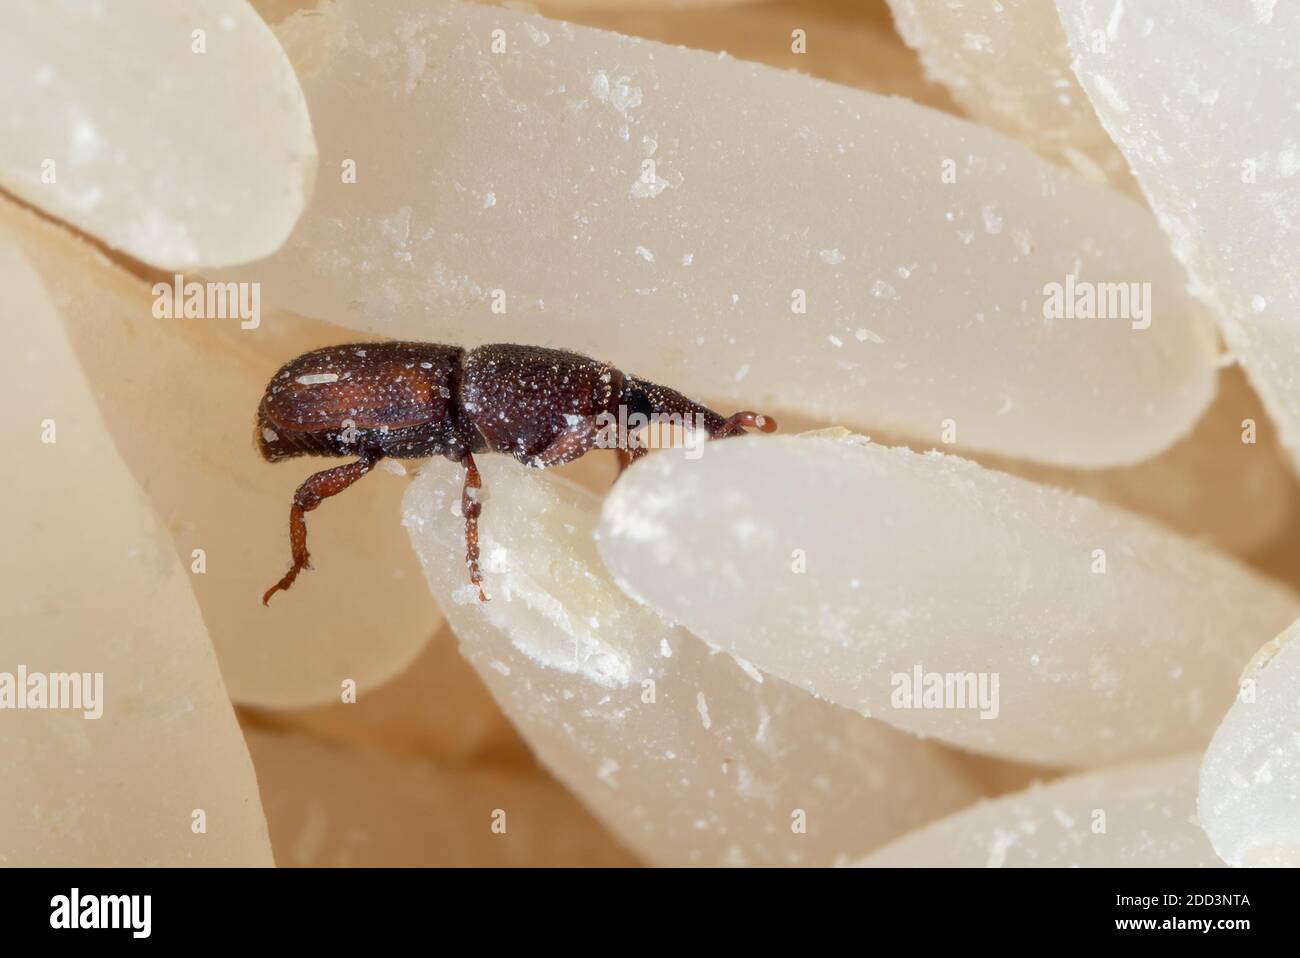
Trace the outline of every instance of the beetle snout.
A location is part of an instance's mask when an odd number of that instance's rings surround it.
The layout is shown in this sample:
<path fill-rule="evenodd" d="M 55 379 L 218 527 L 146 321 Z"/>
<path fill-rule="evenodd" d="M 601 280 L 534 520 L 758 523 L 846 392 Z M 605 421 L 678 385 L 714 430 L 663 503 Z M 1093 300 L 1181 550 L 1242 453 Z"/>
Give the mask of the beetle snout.
<path fill-rule="evenodd" d="M 710 438 L 717 439 L 738 435 L 744 435 L 747 429 L 755 429 L 764 433 L 770 433 L 776 431 L 778 423 L 771 417 L 748 410 L 735 413 L 724 421 L 721 427 L 715 431 Z"/>

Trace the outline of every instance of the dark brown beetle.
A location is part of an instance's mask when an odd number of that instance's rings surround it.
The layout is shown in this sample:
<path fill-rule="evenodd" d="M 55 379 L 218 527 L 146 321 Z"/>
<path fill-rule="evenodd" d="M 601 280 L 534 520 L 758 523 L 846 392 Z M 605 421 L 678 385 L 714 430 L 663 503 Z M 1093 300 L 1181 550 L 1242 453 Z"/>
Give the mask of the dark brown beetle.
<path fill-rule="evenodd" d="M 305 353 L 282 367 L 268 385 L 258 411 L 258 444 L 263 457 L 272 462 L 301 455 L 357 457 L 357 461 L 313 474 L 296 490 L 290 515 L 291 570 L 262 596 L 265 605 L 277 591 L 289 589 L 302 569 L 309 567 L 304 515 L 361 478 L 383 457 L 411 459 L 442 455 L 466 467 L 462 501 L 470 579 L 485 602 L 478 565 L 479 474 L 472 454 L 488 452 L 509 453 L 526 466 L 541 468 L 568 463 L 601 444 L 602 431 L 623 412 L 622 422 L 655 415 L 702 426 L 711 439 L 743 434 L 746 426 L 770 433 L 777 428 L 774 420 L 746 410 L 725 418 L 673 390 L 623 373 L 611 365 L 572 352 L 533 346 L 494 344 L 471 349 L 423 342 L 374 342 L 333 346 Z M 624 443 L 617 448 L 621 470 L 649 450 Z"/>

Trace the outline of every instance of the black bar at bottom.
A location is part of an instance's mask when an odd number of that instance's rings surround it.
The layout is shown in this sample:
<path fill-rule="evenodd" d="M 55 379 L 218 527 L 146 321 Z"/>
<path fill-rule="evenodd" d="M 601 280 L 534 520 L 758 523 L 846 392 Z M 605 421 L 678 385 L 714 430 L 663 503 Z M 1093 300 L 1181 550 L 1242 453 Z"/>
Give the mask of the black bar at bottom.
<path fill-rule="evenodd" d="M 865 950 L 898 936 L 922 934 L 925 946 L 1003 942 L 1051 945 L 1096 940 L 1185 943 L 1195 938 L 1228 946 L 1246 939 L 1286 939 L 1293 933 L 1293 877 L 1283 871 L 1209 870 L 748 870 L 420 870 L 72 869 L 0 869 L 0 922 L 6 945 L 77 940 L 80 946 L 151 940 L 172 944 L 271 943 L 338 945 L 410 941 L 463 947 L 480 934 L 494 948 L 514 936 L 533 946 L 607 948 L 679 929 L 693 944 L 710 937 L 733 947 L 749 937 L 768 945 L 776 928 L 803 935 L 847 935 Z"/>

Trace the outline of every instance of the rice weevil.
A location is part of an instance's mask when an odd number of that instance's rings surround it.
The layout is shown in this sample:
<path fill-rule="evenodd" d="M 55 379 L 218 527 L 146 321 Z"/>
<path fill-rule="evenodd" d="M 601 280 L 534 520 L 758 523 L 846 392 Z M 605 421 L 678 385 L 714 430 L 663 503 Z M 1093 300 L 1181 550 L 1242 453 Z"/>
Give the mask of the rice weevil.
<path fill-rule="evenodd" d="M 309 568 L 305 515 L 367 474 L 381 458 L 413 459 L 441 455 L 465 467 L 462 503 L 470 580 L 485 601 L 478 564 L 479 473 L 473 455 L 490 452 L 508 453 L 528 467 L 543 468 L 565 464 L 600 446 L 611 419 L 641 422 L 657 416 L 702 428 L 712 440 L 742 434 L 746 428 L 774 432 L 775 420 L 748 410 L 725 417 L 669 388 L 624 373 L 612 365 L 573 352 L 535 346 L 496 343 L 473 348 L 418 342 L 372 342 L 332 346 L 304 353 L 283 366 L 270 381 L 257 411 L 257 440 L 262 457 L 271 462 L 298 456 L 356 457 L 356 461 L 312 474 L 295 492 L 290 514 L 291 569 L 262 596 L 265 605 L 276 592 L 289 589 L 303 568 Z M 649 450 L 624 439 L 616 447 L 621 470 Z"/>

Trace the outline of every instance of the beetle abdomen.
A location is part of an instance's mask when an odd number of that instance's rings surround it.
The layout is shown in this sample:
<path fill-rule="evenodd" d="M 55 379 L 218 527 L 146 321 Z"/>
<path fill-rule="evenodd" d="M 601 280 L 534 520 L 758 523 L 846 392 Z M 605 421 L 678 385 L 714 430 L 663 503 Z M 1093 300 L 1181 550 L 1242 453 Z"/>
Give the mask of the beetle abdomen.
<path fill-rule="evenodd" d="M 443 421 L 452 402 L 455 374 L 464 351 L 460 347 L 435 344 L 391 342 L 351 344 L 320 349 L 301 355 L 282 367 L 269 385 L 262 403 L 271 426 L 310 431 L 340 428 L 348 419 L 357 430 L 385 426 L 393 429 Z"/>
<path fill-rule="evenodd" d="M 258 412 L 259 447 L 269 461 L 299 455 L 352 455 L 363 447 L 381 449 L 387 455 L 414 459 L 459 446 L 456 434 L 456 399 L 464 350 L 456 346 L 408 342 L 370 343 L 337 345 L 305 353 L 283 366 L 269 383 Z"/>

